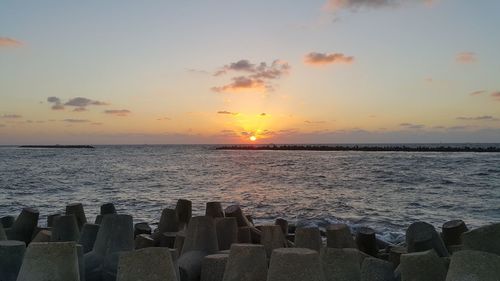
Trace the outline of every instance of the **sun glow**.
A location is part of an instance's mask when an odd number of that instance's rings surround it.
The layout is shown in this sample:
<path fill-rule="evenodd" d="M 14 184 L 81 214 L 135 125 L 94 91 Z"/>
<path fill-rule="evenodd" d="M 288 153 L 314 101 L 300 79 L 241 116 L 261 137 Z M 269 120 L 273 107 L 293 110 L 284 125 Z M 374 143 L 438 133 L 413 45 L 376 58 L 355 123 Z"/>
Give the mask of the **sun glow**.
<path fill-rule="evenodd" d="M 257 137 L 253 135 L 252 136 L 251 135 L 249 139 L 251 139 L 249 140 L 253 142 L 257 140 Z"/>

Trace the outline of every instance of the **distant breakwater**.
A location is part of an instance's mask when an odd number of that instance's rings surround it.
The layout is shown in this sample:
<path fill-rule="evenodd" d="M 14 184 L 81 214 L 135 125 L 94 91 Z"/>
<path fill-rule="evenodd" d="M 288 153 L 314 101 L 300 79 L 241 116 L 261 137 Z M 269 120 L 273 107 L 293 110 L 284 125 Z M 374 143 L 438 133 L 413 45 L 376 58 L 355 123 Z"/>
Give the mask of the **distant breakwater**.
<path fill-rule="evenodd" d="M 46 148 L 50 149 L 55 148 L 73 148 L 71 149 L 78 148 L 83 148 L 92 149 L 96 147 L 89 145 L 21 145 L 20 148 Z"/>
<path fill-rule="evenodd" d="M 414 146 L 396 145 L 398 146 L 390 145 L 385 146 L 383 145 L 372 146 L 364 145 L 337 145 L 333 146 L 325 145 L 233 145 L 229 146 L 222 146 L 215 148 L 218 150 L 269 150 L 292 151 L 355 151 L 378 152 L 475 152 L 482 153 L 480 152 L 500 153 L 500 147 L 491 146 L 485 147 L 459 146 Z"/>

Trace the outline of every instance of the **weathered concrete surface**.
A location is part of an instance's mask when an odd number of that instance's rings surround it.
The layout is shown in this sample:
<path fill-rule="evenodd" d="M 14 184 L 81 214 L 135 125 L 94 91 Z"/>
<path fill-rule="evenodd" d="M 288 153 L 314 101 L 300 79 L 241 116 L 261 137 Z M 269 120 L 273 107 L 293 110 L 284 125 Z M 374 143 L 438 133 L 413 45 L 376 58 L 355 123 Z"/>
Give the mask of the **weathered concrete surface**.
<path fill-rule="evenodd" d="M 282 231 L 282 228 L 278 225 L 263 225 L 261 228 L 262 233 L 261 234 L 260 244 L 262 244 L 266 250 L 267 257 L 270 257 L 274 249 L 282 248 L 286 247 L 286 242 L 285 237 Z"/>
<path fill-rule="evenodd" d="M 191 219 L 186 232 L 186 237 L 184 241 L 182 250 L 182 254 L 186 253 L 190 251 L 201 251 L 206 253 L 206 255 L 216 253 L 218 250 L 218 245 L 217 234 L 214 219 L 211 217 L 201 216 L 191 218 Z"/>
<path fill-rule="evenodd" d="M 471 250 L 463 250 L 452 255 L 449 270 L 445 281 L 469 281 L 473 280 L 484 281 L 496 281 L 500 280 L 500 256 L 491 253 Z"/>
<path fill-rule="evenodd" d="M 66 206 L 66 215 L 74 215 L 76 219 L 76 220 L 79 230 L 81 230 L 83 226 L 87 221 L 85 214 L 83 205 L 80 203 L 74 203 Z"/>
<path fill-rule="evenodd" d="M 215 254 L 211 255 L 205 256 L 202 262 L 201 277 L 200 281 L 223 281 L 223 279 L 225 268 L 228 258 L 229 254 Z"/>
<path fill-rule="evenodd" d="M 0 241 L 3 240 L 7 240 L 7 236 L 5 232 L 4 228 L 2 224 L 0 224 Z"/>
<path fill-rule="evenodd" d="M 10 228 L 13 224 L 16 219 L 14 216 L 9 215 L 0 218 L 0 224 L 5 228 Z"/>
<path fill-rule="evenodd" d="M 450 220 L 452 221 L 445 222 L 442 227 L 442 237 L 443 241 L 448 248 L 453 245 L 461 245 L 462 243 L 461 234 L 467 231 L 468 231 L 468 229 L 464 221 L 460 220 Z"/>
<path fill-rule="evenodd" d="M 395 281 L 394 272 L 392 263 L 377 258 L 369 257 L 370 258 L 365 258 L 362 264 L 361 269 L 361 281 Z"/>
<path fill-rule="evenodd" d="M 21 241 L 7 240 L 0 241 L 0 281 L 16 281 L 22 263 L 26 248 L 25 243 Z"/>
<path fill-rule="evenodd" d="M 401 276 L 401 281 L 444 281 L 446 277 L 447 271 L 445 263 L 442 259 L 438 257 L 438 256 L 434 250 L 429 250 L 427 251 L 410 253 L 401 255 L 401 259 L 399 269 Z"/>
<path fill-rule="evenodd" d="M 206 204 L 206 208 L 205 215 L 208 216 L 215 218 L 221 217 L 225 217 L 224 211 L 220 202 L 207 202 Z"/>
<path fill-rule="evenodd" d="M 30 208 L 24 208 L 21 213 L 17 218 L 10 229 L 6 230 L 6 233 L 9 240 L 17 240 L 25 242 L 26 244 L 30 243 L 38 223 L 39 214 L 38 210 Z"/>
<path fill-rule="evenodd" d="M 85 275 L 85 266 L 84 255 L 83 246 L 79 244 L 76 244 L 77 254 L 78 264 L 80 281 L 84 281 L 86 280 Z"/>
<path fill-rule="evenodd" d="M 287 281 L 291 280 L 312 281 L 323 281 L 325 280 L 321 265 L 319 254 L 317 251 L 304 248 L 283 248 L 279 249 L 275 249 L 272 253 L 268 272 L 267 281 Z"/>
<path fill-rule="evenodd" d="M 326 227 L 327 243 L 327 248 L 357 248 L 351 232 L 349 228 L 346 224 L 338 223 L 340 224 L 332 224 Z"/>
<path fill-rule="evenodd" d="M 219 217 L 215 219 L 216 230 L 217 234 L 218 246 L 219 250 L 226 250 L 230 248 L 231 244 L 238 242 L 238 229 L 237 222 L 236 218 L 232 217 Z"/>
<path fill-rule="evenodd" d="M 410 253 L 429 250 L 434 249 L 439 256 L 443 257 L 450 256 L 443 241 L 441 237 L 432 225 L 424 222 L 415 222 L 409 226 L 406 232 L 406 240 L 408 252 Z"/>
<path fill-rule="evenodd" d="M 308 227 L 302 228 L 303 227 L 295 229 L 295 237 L 294 241 L 295 243 L 295 247 L 300 248 L 306 248 L 318 251 L 319 252 L 323 246 L 319 228 L 317 227 Z"/>
<path fill-rule="evenodd" d="M 49 243 L 31 243 L 27 248 L 20 271 L 18 276 L 17 281 L 80 281 L 79 274 L 79 268 L 77 255 L 76 242 L 51 242 Z"/>
<path fill-rule="evenodd" d="M 378 256 L 378 251 L 377 240 L 375 235 L 375 231 L 371 228 L 367 227 L 363 227 L 359 228 L 355 238 L 356 243 L 359 250 L 371 256 L 376 257 Z"/>
<path fill-rule="evenodd" d="M 185 228 L 189 223 L 192 216 L 192 202 L 189 200 L 183 199 L 179 199 L 177 202 L 175 210 L 176 211 L 179 224 L 179 229 L 181 230 Z"/>
<path fill-rule="evenodd" d="M 91 224 L 87 223 L 83 225 L 83 226 L 78 243 L 82 245 L 84 253 L 88 253 L 92 250 L 97 237 L 97 235 L 100 226 L 97 224 Z"/>
<path fill-rule="evenodd" d="M 359 250 L 352 248 L 330 248 L 326 247 L 321 250 L 321 262 L 324 273 L 325 279 L 327 281 L 348 281 L 352 280 L 358 281 L 361 277 L 361 264 L 362 258 L 361 253 Z"/>
<path fill-rule="evenodd" d="M 205 256 L 207 256 L 206 252 L 198 251 L 190 251 L 183 254 L 179 257 L 178 262 L 180 273 L 181 281 L 199 281 L 201 276 L 202 262 Z"/>
<path fill-rule="evenodd" d="M 78 242 L 80 235 L 80 229 L 78 224 L 76 216 L 72 214 L 70 215 L 66 215 L 60 216 L 56 218 L 53 224 L 51 239 L 52 242 L 64 242 L 71 241 Z"/>
<path fill-rule="evenodd" d="M 117 281 L 177 281 L 174 265 L 169 251 L 167 248 L 159 247 L 154 248 L 148 248 L 122 253 L 119 260 L 117 275 Z"/>
<path fill-rule="evenodd" d="M 37 233 L 37 234 L 32 240 L 32 242 L 49 242 L 53 239 L 51 239 L 52 234 L 51 231 L 47 230 L 42 230 Z"/>
<path fill-rule="evenodd" d="M 155 245 L 154 239 L 149 235 L 147 234 L 139 234 L 135 239 L 135 248 L 136 250 L 150 247 L 154 247 Z"/>
<path fill-rule="evenodd" d="M 230 252 L 226 266 L 223 281 L 266 281 L 267 275 L 267 261 L 265 249 L 263 245 L 247 244 L 233 244 L 231 247 Z"/>
<path fill-rule="evenodd" d="M 500 223 L 496 223 L 478 228 L 464 233 L 462 235 L 463 249 L 468 250 L 474 250 L 488 252 L 500 255 Z"/>

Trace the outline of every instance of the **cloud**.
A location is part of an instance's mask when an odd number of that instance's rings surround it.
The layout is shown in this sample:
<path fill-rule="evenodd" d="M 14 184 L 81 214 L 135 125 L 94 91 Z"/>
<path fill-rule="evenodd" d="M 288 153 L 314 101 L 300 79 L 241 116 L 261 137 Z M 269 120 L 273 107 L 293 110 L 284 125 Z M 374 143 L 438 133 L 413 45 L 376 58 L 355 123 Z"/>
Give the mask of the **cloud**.
<path fill-rule="evenodd" d="M 203 75 L 209 74 L 209 72 L 204 70 L 189 68 L 187 68 L 186 71 L 190 73 L 201 74 L 205 74 Z"/>
<path fill-rule="evenodd" d="M 426 126 L 424 125 L 418 124 L 406 123 L 403 123 L 399 124 L 400 126 L 405 128 L 406 129 L 422 129 Z"/>
<path fill-rule="evenodd" d="M 263 117 L 267 116 L 267 113 L 261 113 L 260 116 Z"/>
<path fill-rule="evenodd" d="M 419 2 L 424 4 L 428 6 L 432 5 L 436 0 L 418 0 L 414 1 L 402 0 L 328 0 L 324 6 L 323 9 L 327 11 L 334 12 L 343 9 L 348 9 L 356 11 L 360 9 L 371 9 L 389 7 L 397 7 L 407 3 L 414 2 Z"/>
<path fill-rule="evenodd" d="M 479 91 L 475 91 L 469 94 L 471 96 L 477 96 L 482 94 L 486 91 L 482 90 L 477 90 Z"/>
<path fill-rule="evenodd" d="M 89 123 L 90 121 L 91 120 L 81 119 L 66 119 L 62 120 L 63 122 L 72 123 Z"/>
<path fill-rule="evenodd" d="M 119 116 L 123 117 L 126 116 L 127 116 L 132 112 L 126 109 L 122 109 L 120 110 L 105 110 L 104 113 L 107 114 Z"/>
<path fill-rule="evenodd" d="M 18 119 L 22 118 L 22 115 L 14 114 L 5 114 L 1 116 L 0 117 L 0 118 L 7 119 Z"/>
<path fill-rule="evenodd" d="M 158 121 L 169 121 L 172 119 L 168 117 L 164 117 L 156 119 Z"/>
<path fill-rule="evenodd" d="M 103 123 L 99 122 L 92 122 L 91 125 L 98 126 L 103 125 Z"/>
<path fill-rule="evenodd" d="M 272 90 L 272 86 L 266 84 L 266 82 L 261 79 L 256 79 L 248 77 L 242 76 L 232 78 L 232 82 L 228 84 L 224 85 L 220 87 L 212 87 L 211 90 L 220 93 L 230 93 L 250 91 L 259 92 L 265 92 L 268 90 Z"/>
<path fill-rule="evenodd" d="M 217 114 L 233 115 L 237 115 L 240 113 L 235 112 L 225 111 L 218 111 Z"/>
<path fill-rule="evenodd" d="M 312 52 L 310 53 L 305 55 L 304 60 L 305 63 L 311 65 L 321 65 L 336 64 L 341 63 L 350 64 L 354 62 L 354 57 L 352 56 L 345 56 L 344 54 L 340 53 L 322 53 Z"/>
<path fill-rule="evenodd" d="M 228 64 L 215 72 L 213 76 L 222 76 L 232 72 L 241 73 L 245 73 L 247 74 L 235 76 L 231 78 L 232 82 L 223 86 L 215 87 L 211 87 L 212 91 L 219 92 L 231 92 L 252 91 L 263 92 L 272 91 L 274 88 L 271 81 L 279 79 L 285 75 L 288 74 L 291 68 L 287 62 L 280 60 L 275 60 L 269 65 L 263 61 L 259 64 L 254 64 L 247 60 L 241 60 Z"/>
<path fill-rule="evenodd" d="M 458 63 L 467 64 L 473 63 L 477 61 L 477 57 L 475 53 L 473 52 L 461 52 L 456 55 L 456 58 L 455 58 Z"/>
<path fill-rule="evenodd" d="M 496 100 L 499 101 L 500 101 L 500 91 L 495 92 L 491 93 L 491 97 Z"/>
<path fill-rule="evenodd" d="M 317 121 L 305 120 L 304 123 L 309 124 L 323 124 L 327 122 L 325 121 Z"/>
<path fill-rule="evenodd" d="M 496 121 L 500 120 L 500 119 L 494 117 L 489 115 L 483 115 L 485 116 L 467 117 L 461 116 L 456 118 L 457 120 L 474 121 Z"/>
<path fill-rule="evenodd" d="M 84 107 L 78 107 L 73 110 L 75 112 L 83 112 L 88 110 Z"/>
<path fill-rule="evenodd" d="M 5 37 L 0 37 L 0 47 L 18 47 L 22 46 L 22 42 L 19 41 L 11 38 Z"/>
<path fill-rule="evenodd" d="M 87 98 L 81 97 L 77 97 L 71 99 L 65 103 L 64 104 L 64 105 L 69 106 L 79 107 L 82 108 L 92 105 L 97 105 L 99 106 L 104 105 L 108 105 L 107 103 L 99 101 L 93 100 Z"/>

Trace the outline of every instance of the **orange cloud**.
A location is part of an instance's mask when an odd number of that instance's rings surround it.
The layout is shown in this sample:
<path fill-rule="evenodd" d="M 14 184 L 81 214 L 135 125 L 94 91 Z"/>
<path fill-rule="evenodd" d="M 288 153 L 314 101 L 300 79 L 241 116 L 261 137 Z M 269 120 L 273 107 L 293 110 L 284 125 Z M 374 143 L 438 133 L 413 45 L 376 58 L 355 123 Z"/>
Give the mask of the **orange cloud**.
<path fill-rule="evenodd" d="M 256 79 L 243 76 L 239 76 L 231 79 L 234 81 L 229 84 L 219 87 L 212 87 L 211 89 L 216 92 L 223 93 L 248 92 L 264 92 L 273 88 L 267 84 L 261 79 Z"/>
<path fill-rule="evenodd" d="M 305 56 L 304 61 L 306 64 L 313 65 L 325 65 L 339 63 L 343 63 L 350 64 L 354 62 L 354 57 L 352 56 L 345 56 L 344 54 L 340 53 L 322 53 L 312 52 L 306 55 Z"/>
<path fill-rule="evenodd" d="M 473 52 L 461 52 L 456 55 L 456 61 L 459 63 L 468 64 L 473 63 L 477 61 L 477 57 L 475 53 Z"/>
<path fill-rule="evenodd" d="M 11 38 L 5 37 L 0 37 L 0 47 L 18 47 L 22 46 L 22 43 L 19 41 Z"/>
<path fill-rule="evenodd" d="M 499 101 L 500 101 L 500 91 L 495 92 L 491 93 L 491 97 L 496 100 Z"/>
<path fill-rule="evenodd" d="M 238 114 L 237 112 L 223 111 L 218 111 L 217 114 L 221 114 L 232 115 L 238 115 Z"/>

